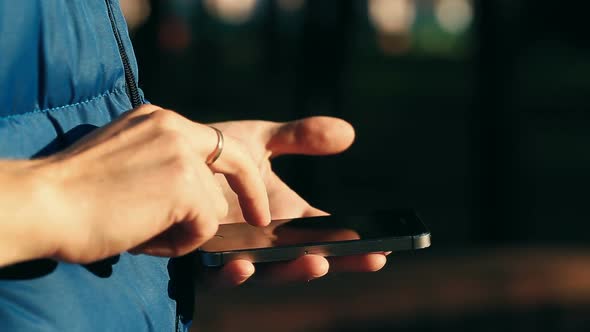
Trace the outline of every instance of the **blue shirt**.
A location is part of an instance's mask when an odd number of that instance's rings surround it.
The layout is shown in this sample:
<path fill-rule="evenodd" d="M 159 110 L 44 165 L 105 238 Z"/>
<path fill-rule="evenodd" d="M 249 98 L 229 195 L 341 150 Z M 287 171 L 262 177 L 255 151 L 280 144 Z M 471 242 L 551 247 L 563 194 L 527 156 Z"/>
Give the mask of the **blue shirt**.
<path fill-rule="evenodd" d="M 63 149 L 92 130 L 110 122 L 124 112 L 144 102 L 143 95 L 137 86 L 138 69 L 127 29 L 117 0 L 0 0 L 0 158 L 18 158 L 25 159 L 52 154 Z M 173 272 L 179 264 L 168 259 L 145 256 L 134 256 L 125 254 L 86 266 L 43 260 L 24 263 L 0 269 L 0 331 L 165 331 L 186 330 L 184 323 L 191 313 L 187 312 L 180 318 L 175 297 L 191 294 L 187 288 L 180 287 Z"/>

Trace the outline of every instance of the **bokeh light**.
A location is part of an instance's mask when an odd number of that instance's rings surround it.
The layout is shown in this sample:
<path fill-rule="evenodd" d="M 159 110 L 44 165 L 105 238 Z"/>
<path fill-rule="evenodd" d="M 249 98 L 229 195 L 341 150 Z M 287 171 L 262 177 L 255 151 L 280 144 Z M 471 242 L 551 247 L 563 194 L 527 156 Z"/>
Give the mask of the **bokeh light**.
<path fill-rule="evenodd" d="M 381 33 L 386 34 L 400 34 L 405 33 L 409 30 L 413 23 L 415 18 L 415 4 L 413 0 L 369 0 L 368 4 L 369 18 L 374 27 Z"/>
<path fill-rule="evenodd" d="M 127 24 L 130 30 L 134 30 L 140 26 L 146 21 L 150 14 L 151 10 L 150 4 L 148 0 L 120 0 L 121 9 L 124 14 Z"/>
<path fill-rule="evenodd" d="M 241 24 L 246 22 L 252 17 L 258 1 L 256 0 L 204 0 L 204 6 L 208 13 L 226 23 L 231 24 Z"/>
<path fill-rule="evenodd" d="M 473 19 L 473 8 L 471 2 L 467 0 L 439 0 L 435 2 L 435 16 L 441 28 L 445 31 L 454 34 L 458 34 L 463 32 L 468 29 Z"/>

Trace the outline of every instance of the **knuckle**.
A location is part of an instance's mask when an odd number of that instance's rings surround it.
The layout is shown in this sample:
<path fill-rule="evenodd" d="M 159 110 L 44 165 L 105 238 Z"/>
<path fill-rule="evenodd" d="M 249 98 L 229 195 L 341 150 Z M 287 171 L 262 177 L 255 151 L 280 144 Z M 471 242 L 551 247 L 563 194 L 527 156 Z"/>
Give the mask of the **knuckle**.
<path fill-rule="evenodd" d="M 177 154 L 171 159 L 170 166 L 171 178 L 174 179 L 176 184 L 185 186 L 194 182 L 196 178 L 194 167 L 194 163 L 188 155 L 184 154 Z"/>
<path fill-rule="evenodd" d="M 160 134 L 159 137 L 162 140 L 163 148 L 176 154 L 188 154 L 189 144 L 188 140 L 181 132 L 177 131 L 167 131 Z"/>
<path fill-rule="evenodd" d="M 174 186 L 177 190 L 182 188 L 184 190 L 190 191 L 192 186 L 194 185 L 197 180 L 197 173 L 195 157 L 187 152 L 188 148 L 182 145 L 177 145 L 173 148 L 167 147 L 169 149 L 169 155 L 166 169 L 169 177 L 168 179 Z"/>
<path fill-rule="evenodd" d="M 155 105 L 149 104 L 145 104 L 135 108 L 127 111 L 122 114 L 121 118 L 125 118 L 130 119 L 149 115 L 156 111 L 161 110 L 161 108 Z"/>
<path fill-rule="evenodd" d="M 150 114 L 156 111 L 161 110 L 162 110 L 162 108 L 152 104 L 144 104 L 132 110 L 131 112 L 142 115 L 145 114 Z"/>
<path fill-rule="evenodd" d="M 179 121 L 180 116 L 176 113 L 172 111 L 164 109 L 157 109 L 150 114 L 150 117 L 156 130 L 165 131 L 173 131 L 177 128 Z"/>
<path fill-rule="evenodd" d="M 204 241 L 205 241 L 211 238 L 217 233 L 218 227 L 218 221 L 214 218 L 209 217 L 203 219 L 199 226 L 199 237 Z"/>
<path fill-rule="evenodd" d="M 186 137 L 182 133 L 175 131 L 169 131 L 159 135 L 160 143 L 159 141 L 160 150 L 164 152 L 170 159 L 174 168 L 179 171 L 192 171 L 194 167 L 194 157 L 190 143 Z"/>

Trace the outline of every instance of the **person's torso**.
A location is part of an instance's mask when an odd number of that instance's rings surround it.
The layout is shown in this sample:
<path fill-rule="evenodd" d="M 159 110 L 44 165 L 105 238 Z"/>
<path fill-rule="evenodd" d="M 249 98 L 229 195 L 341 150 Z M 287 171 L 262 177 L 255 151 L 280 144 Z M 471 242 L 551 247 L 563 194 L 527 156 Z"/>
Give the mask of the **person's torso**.
<path fill-rule="evenodd" d="M 79 125 L 84 124 L 99 126 L 106 124 L 123 112 L 132 108 L 125 71 L 127 67 L 133 77 L 137 80 L 137 66 L 123 17 L 117 0 L 39 0 L 17 1 L 0 0 L 0 100 L 0 157 L 27 158 L 40 154 L 49 142 Z M 122 60 L 122 53 L 128 56 L 129 62 L 126 67 Z M 121 37 L 118 43 L 117 34 Z"/>
<path fill-rule="evenodd" d="M 0 0 L 0 158 L 31 158 L 52 154 L 66 147 L 95 128 L 105 125 L 137 104 L 137 96 L 133 97 L 133 89 L 137 89 L 137 67 L 125 22 L 116 0 Z M 168 259 L 122 254 L 118 259 L 87 266 L 52 262 L 46 260 L 0 269 L 0 330 L 20 331 L 175 331 L 176 317 L 175 301 L 169 296 Z M 143 100 L 141 92 L 137 90 L 141 104 Z"/>

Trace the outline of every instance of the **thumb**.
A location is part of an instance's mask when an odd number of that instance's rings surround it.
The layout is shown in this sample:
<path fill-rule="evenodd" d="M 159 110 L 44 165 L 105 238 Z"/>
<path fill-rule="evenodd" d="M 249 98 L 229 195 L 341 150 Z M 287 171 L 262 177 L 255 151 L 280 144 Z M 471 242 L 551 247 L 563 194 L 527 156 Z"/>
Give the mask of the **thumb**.
<path fill-rule="evenodd" d="M 271 152 L 272 157 L 288 154 L 319 155 L 327 155 L 339 153 L 347 149 L 353 143 L 355 135 L 353 127 L 347 122 L 338 118 L 322 116 L 316 116 L 290 122 L 277 124 L 272 133 L 267 145 L 267 149 Z"/>

